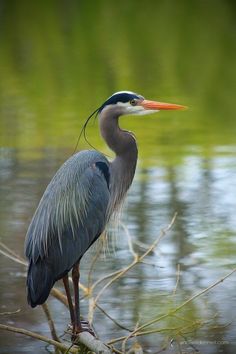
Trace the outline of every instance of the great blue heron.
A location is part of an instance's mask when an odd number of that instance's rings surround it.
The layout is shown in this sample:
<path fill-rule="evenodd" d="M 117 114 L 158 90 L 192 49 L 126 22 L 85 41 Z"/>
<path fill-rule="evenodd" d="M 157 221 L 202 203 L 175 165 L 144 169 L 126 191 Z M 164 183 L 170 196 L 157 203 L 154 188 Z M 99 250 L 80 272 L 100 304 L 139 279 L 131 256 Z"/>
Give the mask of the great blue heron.
<path fill-rule="evenodd" d="M 82 257 L 88 249 L 101 234 L 114 211 L 118 208 L 132 182 L 135 172 L 138 152 L 135 137 L 131 132 L 119 128 L 119 116 L 128 114 L 139 115 L 154 113 L 160 110 L 177 110 L 185 108 L 179 105 L 145 100 L 141 95 L 128 91 L 120 91 L 111 96 L 87 119 L 86 124 L 93 114 L 98 114 L 101 135 L 111 150 L 115 152 L 115 159 L 111 162 L 100 152 L 93 150 L 80 151 L 69 158 L 57 172 L 49 184 L 44 193 L 28 229 L 25 245 L 25 252 L 29 262 L 27 279 L 28 301 L 32 307 L 42 304 L 46 301 L 55 282 L 62 278 L 67 296 L 73 332 L 75 334 L 87 329 L 80 320 L 78 283 L 79 279 L 79 264 Z M 72 301 L 68 279 L 68 273 L 71 269 L 74 289 L 74 307 Z"/>

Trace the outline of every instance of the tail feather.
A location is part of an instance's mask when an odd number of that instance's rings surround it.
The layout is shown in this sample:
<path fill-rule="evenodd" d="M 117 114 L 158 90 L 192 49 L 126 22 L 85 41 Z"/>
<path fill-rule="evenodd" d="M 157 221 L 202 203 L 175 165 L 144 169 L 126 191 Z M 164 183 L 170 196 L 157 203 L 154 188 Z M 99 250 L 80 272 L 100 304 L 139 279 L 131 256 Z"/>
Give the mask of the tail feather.
<path fill-rule="evenodd" d="M 44 262 L 39 258 L 36 263 L 30 262 L 28 270 L 27 281 L 27 288 L 28 292 L 27 296 L 28 302 L 32 308 L 42 304 L 46 301 L 55 282 L 52 270 L 49 265 Z"/>

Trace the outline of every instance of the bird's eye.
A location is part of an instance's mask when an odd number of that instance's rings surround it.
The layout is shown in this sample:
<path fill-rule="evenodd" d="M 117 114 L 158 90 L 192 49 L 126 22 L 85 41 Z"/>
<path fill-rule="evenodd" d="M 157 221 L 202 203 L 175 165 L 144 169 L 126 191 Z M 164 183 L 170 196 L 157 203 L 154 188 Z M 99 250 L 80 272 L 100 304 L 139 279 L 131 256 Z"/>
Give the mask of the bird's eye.
<path fill-rule="evenodd" d="M 130 100 L 130 104 L 133 106 L 134 106 L 138 103 L 137 102 L 135 99 L 131 99 L 133 100 Z"/>

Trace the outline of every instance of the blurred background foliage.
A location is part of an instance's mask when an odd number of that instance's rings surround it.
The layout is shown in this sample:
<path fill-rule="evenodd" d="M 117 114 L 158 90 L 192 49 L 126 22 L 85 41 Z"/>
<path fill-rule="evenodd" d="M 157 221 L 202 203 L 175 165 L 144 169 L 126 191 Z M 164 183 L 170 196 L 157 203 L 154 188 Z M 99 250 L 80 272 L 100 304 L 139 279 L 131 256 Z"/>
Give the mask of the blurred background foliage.
<path fill-rule="evenodd" d="M 199 145 L 208 154 L 215 145 L 235 143 L 236 120 L 234 107 L 236 79 L 236 35 L 235 2 L 218 0 L 212 1 L 181 1 L 146 1 L 134 0 L 115 2 L 106 0 L 92 1 L 16 1 L 0 1 L 0 119 L 1 145 L 27 149 L 41 148 L 47 146 L 73 148 L 80 129 L 86 117 L 112 93 L 119 90 L 128 89 L 138 92 L 149 98 L 170 101 L 187 105 L 191 108 L 185 113 L 164 112 L 153 118 L 146 117 L 126 119 L 125 125 L 136 132 L 141 148 L 140 157 L 155 157 L 161 147 L 164 152 L 167 144 L 169 150 L 183 149 L 187 145 Z M 102 143 L 99 139 L 95 126 L 89 134 L 91 140 L 101 149 Z"/>

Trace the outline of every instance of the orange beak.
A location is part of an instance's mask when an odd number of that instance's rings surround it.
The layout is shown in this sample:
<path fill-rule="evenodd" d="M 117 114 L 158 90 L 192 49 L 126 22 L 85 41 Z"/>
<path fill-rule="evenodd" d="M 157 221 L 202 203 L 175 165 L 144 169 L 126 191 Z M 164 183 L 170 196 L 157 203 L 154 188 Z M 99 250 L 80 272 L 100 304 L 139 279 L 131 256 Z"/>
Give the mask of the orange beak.
<path fill-rule="evenodd" d="M 142 107 L 148 110 L 183 110 L 188 108 L 185 106 L 174 104 L 161 102 L 157 102 L 148 100 L 146 100 L 145 99 L 138 104 L 142 106 Z"/>

